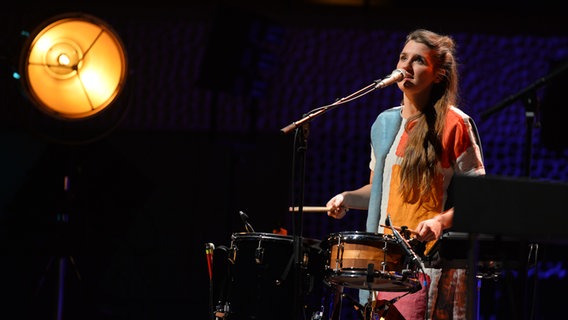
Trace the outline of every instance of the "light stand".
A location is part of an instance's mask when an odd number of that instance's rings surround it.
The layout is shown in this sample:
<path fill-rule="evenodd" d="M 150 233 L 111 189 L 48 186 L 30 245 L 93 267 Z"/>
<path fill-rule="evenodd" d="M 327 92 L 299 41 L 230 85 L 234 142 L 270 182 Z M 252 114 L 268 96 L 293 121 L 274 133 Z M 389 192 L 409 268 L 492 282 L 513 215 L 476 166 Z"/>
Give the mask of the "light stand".
<path fill-rule="evenodd" d="M 66 277 L 68 266 L 68 262 L 70 262 L 75 274 L 80 282 L 82 280 L 81 276 L 74 257 L 71 253 L 66 254 L 62 252 L 58 258 L 58 272 L 57 295 L 56 319 L 63 319 L 65 300 Z M 72 213 L 67 211 L 72 209 L 71 204 L 70 177 L 69 175 L 65 175 L 63 180 L 64 184 L 63 188 L 65 205 L 62 212 L 57 213 L 57 221 L 62 229 L 65 238 L 59 240 L 66 241 L 68 225 L 70 222 L 70 214 Z"/>
<path fill-rule="evenodd" d="M 37 108 L 24 112 L 22 118 L 32 131 L 52 142 L 67 144 L 84 144 L 99 139 L 116 127 L 126 113 L 124 108 L 115 114 L 108 112 L 109 108 L 119 97 L 126 83 L 127 67 L 126 51 L 120 38 L 110 25 L 98 18 L 88 14 L 74 12 L 58 15 L 46 20 L 31 33 L 23 31 L 22 35 L 28 36 L 21 52 L 19 64 L 19 73 L 14 75 L 15 79 L 20 80 L 26 98 Z M 62 211 L 58 212 L 56 218 L 58 235 L 62 237 L 61 242 L 67 241 L 71 207 L 71 175 L 69 171 L 74 171 L 72 154 L 65 154 L 67 166 L 63 178 L 63 199 Z M 80 281 L 81 279 L 73 256 L 67 252 L 57 254 L 58 271 L 57 292 L 56 319 L 60 320 L 64 317 L 66 276 L 70 262 Z M 47 266 L 46 275 L 56 258 L 52 257 Z M 65 247 L 66 243 L 57 243 Z"/>

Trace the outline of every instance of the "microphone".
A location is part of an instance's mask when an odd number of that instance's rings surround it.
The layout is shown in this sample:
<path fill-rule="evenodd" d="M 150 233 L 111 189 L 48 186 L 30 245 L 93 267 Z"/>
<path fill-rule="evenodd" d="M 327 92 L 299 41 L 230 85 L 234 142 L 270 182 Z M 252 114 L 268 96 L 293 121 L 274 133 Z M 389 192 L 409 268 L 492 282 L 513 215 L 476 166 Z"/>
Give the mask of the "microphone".
<path fill-rule="evenodd" d="M 213 260 L 213 252 L 215 248 L 214 244 L 212 243 L 205 243 L 206 257 L 209 275 L 209 279 L 212 280 L 213 274 L 212 268 Z"/>
<path fill-rule="evenodd" d="M 404 69 L 395 69 L 390 75 L 381 80 L 376 80 L 377 83 L 375 87 L 376 89 L 381 88 L 383 88 L 393 84 L 401 81 L 406 77 L 407 73 Z"/>
<path fill-rule="evenodd" d="M 400 234 L 395 228 L 391 229 L 395 237 L 405 251 L 408 256 L 410 257 L 412 262 L 419 266 L 421 266 L 421 260 L 408 243 Z M 390 214 L 387 215 L 386 224 L 391 227 L 391 223 Z"/>

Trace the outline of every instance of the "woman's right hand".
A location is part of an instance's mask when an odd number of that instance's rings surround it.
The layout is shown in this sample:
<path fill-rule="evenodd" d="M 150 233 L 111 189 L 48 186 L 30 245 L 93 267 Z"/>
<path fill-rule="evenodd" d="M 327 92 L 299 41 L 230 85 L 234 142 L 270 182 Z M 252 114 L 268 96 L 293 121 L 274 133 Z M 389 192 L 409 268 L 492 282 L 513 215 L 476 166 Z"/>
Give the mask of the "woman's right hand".
<path fill-rule="evenodd" d="M 345 204 L 345 197 L 343 193 L 337 195 L 332 198 L 327 202 L 326 206 L 327 210 L 328 208 L 327 215 L 336 219 L 342 219 L 346 214 L 349 210 L 349 209 Z"/>

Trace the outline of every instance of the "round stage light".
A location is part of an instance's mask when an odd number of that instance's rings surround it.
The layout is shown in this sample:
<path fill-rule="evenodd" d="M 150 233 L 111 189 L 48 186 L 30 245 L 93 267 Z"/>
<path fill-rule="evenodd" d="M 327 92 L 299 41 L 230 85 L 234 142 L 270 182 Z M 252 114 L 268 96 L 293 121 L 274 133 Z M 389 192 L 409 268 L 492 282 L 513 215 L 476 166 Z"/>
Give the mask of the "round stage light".
<path fill-rule="evenodd" d="M 67 13 L 48 20 L 31 33 L 27 44 L 21 52 L 20 65 L 23 86 L 30 99 L 40 110 L 55 118 L 65 120 L 73 120 L 89 118 L 108 108 L 119 95 L 125 84 L 127 72 L 127 58 L 123 44 L 116 32 L 104 21 L 94 16 L 82 13 Z"/>

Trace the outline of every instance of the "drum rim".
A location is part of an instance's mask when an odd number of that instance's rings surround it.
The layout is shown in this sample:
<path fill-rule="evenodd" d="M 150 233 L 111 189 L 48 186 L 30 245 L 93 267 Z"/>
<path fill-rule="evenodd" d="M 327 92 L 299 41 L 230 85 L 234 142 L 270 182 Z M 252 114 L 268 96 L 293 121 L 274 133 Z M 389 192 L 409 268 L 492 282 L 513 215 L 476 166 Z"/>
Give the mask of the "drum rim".
<path fill-rule="evenodd" d="M 269 238 L 280 239 L 289 240 L 293 240 L 293 237 L 286 235 L 272 233 L 266 232 L 234 232 L 236 233 L 232 233 L 231 238 L 233 239 L 242 237 L 243 238 L 261 238 L 265 239 Z"/>
<path fill-rule="evenodd" d="M 281 240 L 292 243 L 294 239 L 294 237 L 290 235 L 285 235 L 273 233 L 265 232 L 235 232 L 231 234 L 231 241 L 235 241 L 239 238 L 246 239 L 251 239 L 260 240 L 258 239 L 267 240 Z M 302 237 L 302 241 L 303 245 L 314 246 L 319 246 L 321 240 L 313 238 Z"/>
<path fill-rule="evenodd" d="M 371 287 L 373 290 L 377 290 L 393 292 L 400 292 L 409 291 L 419 285 L 420 283 L 419 279 L 411 277 L 406 277 L 397 273 L 392 274 L 380 272 L 381 271 L 374 270 L 374 281 Z M 350 268 L 348 269 L 344 269 L 340 271 L 328 270 L 324 271 L 324 278 L 327 282 L 351 288 L 368 289 L 368 284 L 357 285 L 357 283 L 364 279 L 362 276 L 366 274 L 366 270 L 357 268 Z M 389 284 L 394 285 L 389 289 L 385 289 Z"/>
<path fill-rule="evenodd" d="M 383 239 L 390 238 L 389 240 L 396 240 L 392 234 L 387 234 L 375 232 L 357 231 L 345 231 L 341 232 L 330 233 L 326 238 L 326 241 L 330 241 L 330 240 L 339 238 L 340 237 L 343 239 L 351 239 L 355 240 L 367 238 L 379 239 Z"/>

